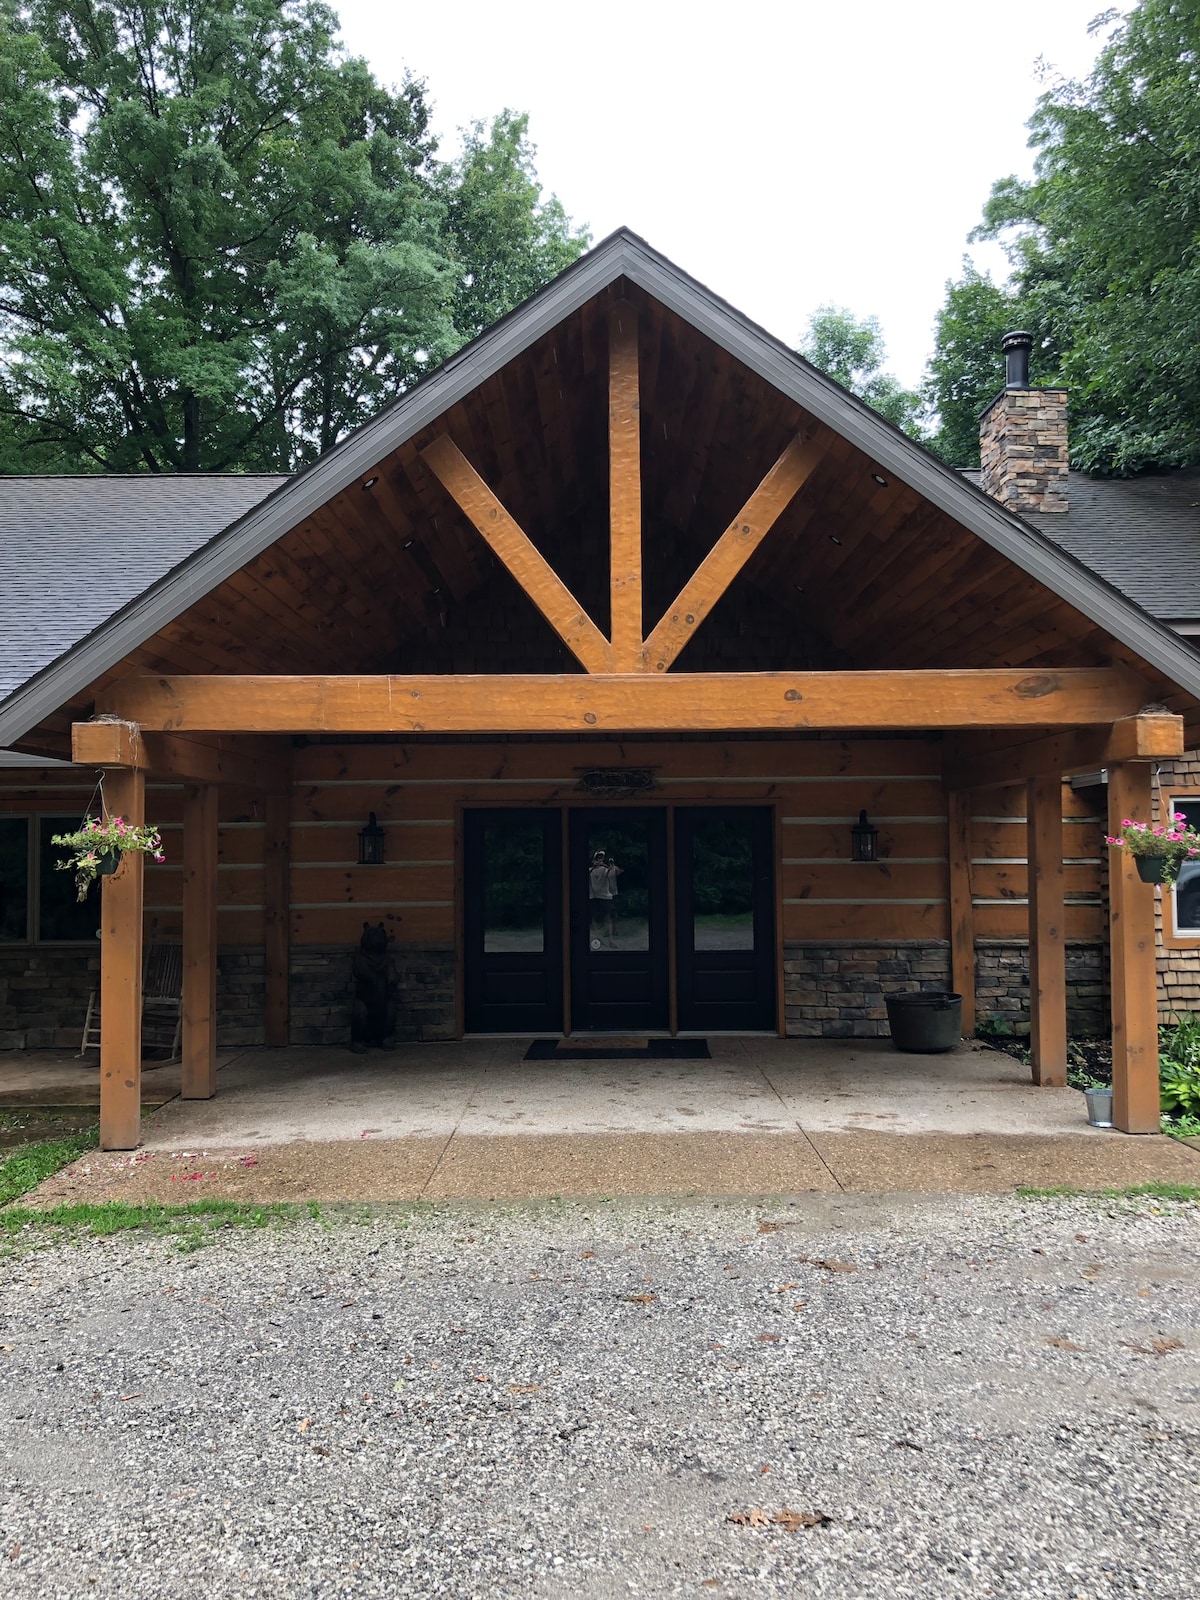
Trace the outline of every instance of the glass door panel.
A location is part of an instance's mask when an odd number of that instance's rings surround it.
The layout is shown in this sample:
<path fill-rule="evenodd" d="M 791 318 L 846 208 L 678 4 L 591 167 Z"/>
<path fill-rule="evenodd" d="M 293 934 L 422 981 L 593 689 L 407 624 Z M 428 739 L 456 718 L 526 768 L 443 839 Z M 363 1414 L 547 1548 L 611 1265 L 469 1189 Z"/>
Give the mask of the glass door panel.
<path fill-rule="evenodd" d="M 676 811 L 676 883 L 679 1028 L 685 1031 L 761 1031 L 775 1028 L 775 942 L 773 892 L 772 815 L 765 807 L 686 807 Z"/>
<path fill-rule="evenodd" d="M 637 1032 L 668 1027 L 665 818 L 663 810 L 614 808 L 601 810 L 582 809 L 571 812 L 572 1031 Z"/>
<path fill-rule="evenodd" d="M 561 815 L 557 810 L 468 810 L 464 815 L 464 967 L 466 1027 L 468 1032 L 561 1032 L 563 999 Z"/>

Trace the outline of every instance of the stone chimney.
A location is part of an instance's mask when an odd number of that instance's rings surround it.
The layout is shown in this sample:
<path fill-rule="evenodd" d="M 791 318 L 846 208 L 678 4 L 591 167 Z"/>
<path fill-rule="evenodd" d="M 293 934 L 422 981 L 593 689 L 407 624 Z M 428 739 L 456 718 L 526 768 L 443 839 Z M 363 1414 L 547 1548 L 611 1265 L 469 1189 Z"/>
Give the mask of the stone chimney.
<path fill-rule="evenodd" d="M 1030 353 L 1033 341 L 1029 332 L 1014 331 L 1004 336 L 1002 347 L 1006 358 L 1006 386 L 982 414 L 980 421 L 981 487 L 1007 508 L 1018 513 L 1065 513 L 1068 509 L 1068 391 L 1064 388 L 1031 388 L 1029 380 Z"/>

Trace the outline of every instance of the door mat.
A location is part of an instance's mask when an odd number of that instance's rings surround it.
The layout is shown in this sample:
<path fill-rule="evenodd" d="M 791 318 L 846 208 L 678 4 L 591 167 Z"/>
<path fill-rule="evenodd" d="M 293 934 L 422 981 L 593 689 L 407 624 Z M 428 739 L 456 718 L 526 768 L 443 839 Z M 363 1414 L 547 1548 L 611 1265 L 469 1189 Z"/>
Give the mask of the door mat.
<path fill-rule="evenodd" d="M 684 1060 L 710 1059 L 709 1043 L 704 1039 L 657 1039 L 632 1041 L 608 1039 L 592 1041 L 572 1039 L 566 1040 L 540 1039 L 532 1042 L 523 1060 Z"/>

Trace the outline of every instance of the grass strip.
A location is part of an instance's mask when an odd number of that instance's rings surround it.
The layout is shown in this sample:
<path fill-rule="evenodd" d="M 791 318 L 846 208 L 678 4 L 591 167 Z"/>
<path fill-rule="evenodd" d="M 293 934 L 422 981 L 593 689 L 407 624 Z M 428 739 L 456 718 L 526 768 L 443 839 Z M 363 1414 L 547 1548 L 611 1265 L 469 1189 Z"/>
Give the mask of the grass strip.
<path fill-rule="evenodd" d="M 40 1210 L 10 1206 L 0 1211 L 0 1237 L 9 1240 L 28 1231 L 40 1236 L 105 1237 L 121 1232 L 134 1231 L 182 1235 L 196 1243 L 217 1230 L 228 1228 L 259 1228 L 321 1216 L 320 1208 L 314 1201 L 303 1205 L 288 1203 L 254 1203 L 214 1199 L 171 1205 L 158 1203 L 132 1204 L 126 1202 L 68 1203 Z"/>
<path fill-rule="evenodd" d="M 1020 1186 L 1016 1191 L 1019 1196 L 1026 1199 L 1083 1198 L 1134 1198 L 1141 1197 L 1190 1202 L 1200 1201 L 1200 1185 L 1195 1185 L 1153 1181 L 1139 1184 L 1099 1189 L 1086 1189 L 1066 1185 L 1044 1188 Z"/>
<path fill-rule="evenodd" d="M 79 1156 L 97 1146 L 98 1128 L 92 1127 L 76 1133 L 19 1147 L 0 1164 L 0 1207 L 5 1207 L 12 1201 L 36 1188 L 42 1181 L 68 1165 Z"/>

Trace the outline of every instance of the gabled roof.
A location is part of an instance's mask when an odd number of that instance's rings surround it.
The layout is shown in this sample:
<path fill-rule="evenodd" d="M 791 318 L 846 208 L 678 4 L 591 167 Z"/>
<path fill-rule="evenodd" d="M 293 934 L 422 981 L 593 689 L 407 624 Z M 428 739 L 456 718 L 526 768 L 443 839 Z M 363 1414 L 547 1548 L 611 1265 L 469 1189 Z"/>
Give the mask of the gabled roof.
<path fill-rule="evenodd" d="M 994 501 L 629 231 L 616 232 L 379 415 L 138 593 L 0 703 L 0 746 L 14 741 L 335 496 L 371 473 L 378 462 L 461 401 L 545 334 L 620 279 L 632 283 L 877 463 L 883 473 L 891 474 L 1196 698 L 1200 698 L 1200 660 L 1178 637 L 1056 544 Z"/>
<path fill-rule="evenodd" d="M 289 479 L 279 475 L 202 474 L 181 476 L 148 474 L 133 476 L 8 477 L 0 480 L 0 701 L 61 657 Z"/>

